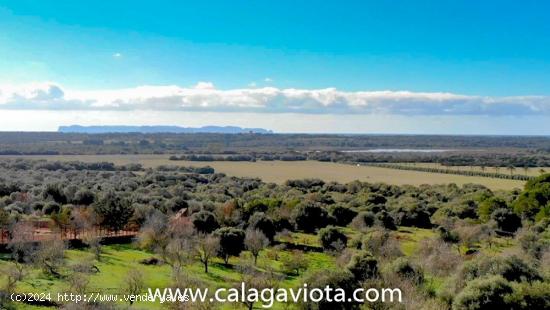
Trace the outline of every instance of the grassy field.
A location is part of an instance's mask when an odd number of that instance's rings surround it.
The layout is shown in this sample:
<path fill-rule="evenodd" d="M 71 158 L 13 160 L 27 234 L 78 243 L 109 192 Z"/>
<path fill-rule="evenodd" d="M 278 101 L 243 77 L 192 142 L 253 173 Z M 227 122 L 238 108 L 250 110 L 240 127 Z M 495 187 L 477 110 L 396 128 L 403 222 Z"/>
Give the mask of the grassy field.
<path fill-rule="evenodd" d="M 93 261 L 100 271 L 90 276 L 86 292 L 99 292 L 105 294 L 124 294 L 123 290 L 125 275 L 132 269 L 138 269 L 143 274 L 145 287 L 151 289 L 170 287 L 172 280 L 170 267 L 166 265 L 146 265 L 140 264 L 141 260 L 152 257 L 153 254 L 137 249 L 132 245 L 112 245 L 104 247 L 104 253 L 100 262 L 94 261 L 91 253 L 85 250 L 67 250 L 65 258 L 67 272 L 73 265 L 86 261 Z M 204 273 L 202 265 L 196 262 L 184 268 L 187 272 L 200 280 L 207 287 L 211 290 L 221 287 L 229 288 L 240 282 L 241 278 L 238 270 L 234 267 L 238 262 L 238 258 L 231 258 L 229 267 L 224 265 L 220 259 L 216 258 L 210 265 L 208 274 Z M 66 278 L 56 278 L 44 275 L 42 271 L 33 267 L 27 274 L 24 280 L 18 284 L 17 291 L 21 293 L 33 293 L 48 292 L 55 296 L 59 293 L 70 292 L 70 288 Z M 282 262 L 284 256 L 291 253 L 285 250 L 275 249 L 267 249 L 262 252 L 258 261 L 258 269 L 263 270 L 270 268 L 280 275 L 285 276 L 279 287 L 292 288 L 300 287 L 303 281 L 301 277 L 284 275 Z M 415 255 L 421 241 L 427 238 L 434 238 L 436 234 L 435 230 L 407 227 L 402 227 L 391 235 L 398 241 L 405 257 Z M 336 257 L 325 253 L 304 252 L 308 265 L 307 270 L 301 274 L 321 270 L 330 270 L 336 267 Z M 312 234 L 298 233 L 292 233 L 288 242 L 318 247 L 318 236 Z M 490 249 L 484 247 L 483 251 L 501 252 L 512 245 L 512 241 L 504 238 L 495 238 L 495 246 Z M 439 289 L 446 277 L 435 277 L 427 272 L 428 281 L 425 285 L 431 285 L 435 290 Z M 159 303 L 137 302 L 132 309 L 161 309 L 166 308 Z M 45 307 L 39 307 L 22 304 L 17 304 L 17 309 L 52 309 Z M 350 228 L 343 229 L 350 238 L 360 233 Z M 222 306 L 223 309 L 233 309 L 241 307 L 227 303 Z M 273 309 L 286 309 L 284 304 L 275 304 Z M 9 263 L 5 260 L 0 259 L 0 268 Z M 0 274 L 0 282 L 5 281 Z M 278 254 L 273 255 L 274 251 Z"/>
<path fill-rule="evenodd" d="M 484 185 L 494 190 L 505 189 L 523 188 L 524 181 L 468 176 L 401 170 L 377 167 L 357 166 L 335 163 L 311 161 L 295 161 L 223 162 L 169 161 L 167 155 L 64 155 L 61 156 L 19 156 L 19 158 L 26 158 L 71 161 L 79 160 L 86 162 L 108 161 L 117 164 L 139 163 L 146 167 L 155 167 L 161 165 L 201 166 L 210 165 L 219 172 L 234 176 L 245 177 L 257 177 L 267 182 L 282 183 L 288 179 L 319 178 L 328 181 L 335 181 L 344 183 L 356 180 L 371 182 L 382 182 L 390 184 L 401 185 L 441 184 L 454 183 L 461 185 L 468 183 L 475 183 Z M 16 158 L 13 156 L 2 156 L 6 158 Z"/>
<path fill-rule="evenodd" d="M 170 287 L 172 282 L 171 271 L 170 267 L 166 265 L 155 266 L 139 264 L 141 260 L 152 257 L 153 254 L 136 249 L 130 245 L 113 245 L 106 246 L 101 262 L 94 262 L 101 272 L 90 275 L 87 292 L 100 292 L 106 294 L 124 294 L 123 290 L 125 275 L 132 269 L 139 269 L 143 276 L 145 287 L 154 289 Z M 202 265 L 197 262 L 185 267 L 188 273 L 198 278 L 208 287 L 213 290 L 220 287 L 230 288 L 236 283 L 240 283 L 241 279 L 240 274 L 233 266 L 238 262 L 238 257 L 230 260 L 231 267 L 226 266 L 217 257 L 209 267 L 209 274 L 204 273 Z M 18 284 L 17 291 L 21 293 L 40 293 L 47 292 L 51 293 L 53 299 L 57 298 L 58 293 L 71 292 L 66 278 L 47 277 L 38 269 L 31 269 L 23 281 Z M 306 253 L 305 256 L 308 262 L 308 272 L 319 270 L 327 270 L 335 267 L 335 258 L 323 253 Z M 281 258 L 290 252 L 278 250 L 277 261 L 268 254 L 270 249 L 262 252 L 258 261 L 258 268 L 263 269 L 270 267 L 282 275 Z M 67 250 L 66 255 L 67 268 L 79 262 L 93 259 L 92 254 L 84 250 Z M 285 276 L 284 280 L 280 283 L 281 287 L 298 287 L 302 284 L 299 277 L 293 276 Z M 133 305 L 133 309 L 160 309 L 166 308 L 159 303 L 139 302 Z M 38 307 L 18 304 L 16 309 L 52 309 L 45 307 Z M 0 260 L 0 267 L 8 262 Z M 280 309 L 283 305 L 277 305 L 273 309 Z M 234 309 L 229 303 L 227 303 L 228 309 Z M 0 274 L 0 282 L 5 281 Z"/>

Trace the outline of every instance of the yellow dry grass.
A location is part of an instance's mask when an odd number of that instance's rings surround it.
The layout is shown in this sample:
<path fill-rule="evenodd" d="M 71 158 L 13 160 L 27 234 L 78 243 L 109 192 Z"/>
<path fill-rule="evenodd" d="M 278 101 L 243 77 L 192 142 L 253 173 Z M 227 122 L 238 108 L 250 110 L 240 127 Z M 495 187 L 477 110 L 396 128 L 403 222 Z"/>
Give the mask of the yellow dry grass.
<path fill-rule="evenodd" d="M 523 188 L 524 181 L 509 180 L 492 178 L 455 175 L 449 174 L 431 173 L 365 166 L 357 166 L 344 164 L 312 161 L 292 161 L 288 162 L 278 161 L 240 162 L 226 162 L 220 161 L 214 162 L 172 161 L 168 159 L 169 155 L 141 155 L 92 155 L 18 156 L 20 158 L 45 159 L 49 160 L 93 162 L 102 161 L 112 162 L 118 165 L 133 163 L 141 163 L 145 168 L 163 165 L 196 166 L 211 166 L 217 171 L 233 176 L 246 177 L 257 177 L 267 182 L 282 183 L 288 179 L 317 178 L 327 181 L 335 181 L 344 183 L 356 180 L 371 182 L 380 182 L 398 185 L 444 184 L 453 183 L 460 185 L 471 183 L 481 184 L 495 190 L 504 189 Z M 16 156 L 3 156 L 13 158 Z"/>

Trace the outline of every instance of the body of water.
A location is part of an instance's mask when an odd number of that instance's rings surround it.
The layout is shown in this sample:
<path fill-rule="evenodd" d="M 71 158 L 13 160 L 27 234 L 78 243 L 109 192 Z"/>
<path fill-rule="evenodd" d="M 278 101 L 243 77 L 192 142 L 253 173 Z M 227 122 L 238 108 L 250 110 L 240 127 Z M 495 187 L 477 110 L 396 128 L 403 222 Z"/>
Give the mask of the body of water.
<path fill-rule="evenodd" d="M 356 150 L 347 150 L 341 152 L 350 153 L 436 153 L 452 151 L 451 149 L 387 149 L 382 148 L 378 149 Z"/>

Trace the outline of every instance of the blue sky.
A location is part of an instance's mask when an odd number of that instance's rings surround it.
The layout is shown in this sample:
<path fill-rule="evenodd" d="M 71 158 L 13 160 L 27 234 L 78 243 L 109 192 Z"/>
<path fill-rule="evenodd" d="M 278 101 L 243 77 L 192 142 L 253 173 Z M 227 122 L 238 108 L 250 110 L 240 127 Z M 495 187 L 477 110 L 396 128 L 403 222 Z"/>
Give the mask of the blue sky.
<path fill-rule="evenodd" d="M 48 111 L 52 118 L 38 127 L 37 123 L 4 125 L 0 130 L 53 129 L 62 123 L 90 122 L 70 115 L 94 114 L 98 123 L 194 124 L 261 125 L 274 118 L 275 131 L 294 131 L 440 133 L 550 134 L 550 56 L 550 24 L 547 20 L 550 3 L 542 1 L 193 1 L 0 1 L 0 114 L 36 115 L 37 111 Z M 474 123 L 481 117 L 489 124 L 465 130 L 464 125 Z M 455 127 L 442 129 L 439 124 L 442 117 L 450 118 Z M 139 117 L 148 109 L 158 113 L 155 119 Z M 352 127 L 337 125 L 352 119 Z M 330 125 L 318 125 L 320 116 Z"/>

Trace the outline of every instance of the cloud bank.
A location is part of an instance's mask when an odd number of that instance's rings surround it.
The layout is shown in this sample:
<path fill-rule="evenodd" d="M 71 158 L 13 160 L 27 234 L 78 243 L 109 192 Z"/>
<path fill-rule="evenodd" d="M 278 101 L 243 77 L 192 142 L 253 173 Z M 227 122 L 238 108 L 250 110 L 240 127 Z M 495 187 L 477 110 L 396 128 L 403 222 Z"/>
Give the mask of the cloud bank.
<path fill-rule="evenodd" d="M 21 110 L 77 110 L 100 111 L 139 111 L 143 110 L 172 111 L 242 112 L 263 113 L 342 114 L 436 115 L 478 115 L 501 116 L 528 115 L 550 115 L 550 96 L 523 96 L 505 97 L 473 96 L 441 92 L 381 91 L 342 91 L 334 88 L 318 89 L 297 89 L 291 88 L 283 89 L 272 87 L 219 90 L 210 82 L 200 82 L 193 87 L 167 86 L 142 86 L 124 89 L 81 91 L 66 89 L 55 83 L 39 83 L 20 85 L 0 85 L 0 109 Z"/>

